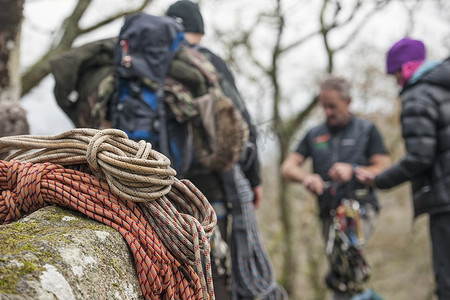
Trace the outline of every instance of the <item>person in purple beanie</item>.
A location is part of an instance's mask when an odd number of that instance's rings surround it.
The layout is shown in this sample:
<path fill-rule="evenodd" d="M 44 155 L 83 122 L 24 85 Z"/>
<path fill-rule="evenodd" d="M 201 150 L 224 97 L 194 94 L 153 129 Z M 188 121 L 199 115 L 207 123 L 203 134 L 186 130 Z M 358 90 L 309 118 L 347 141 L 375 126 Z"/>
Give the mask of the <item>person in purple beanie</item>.
<path fill-rule="evenodd" d="M 377 175 L 362 170 L 356 171 L 358 179 L 380 189 L 389 189 L 407 181 L 411 181 L 414 211 L 414 217 L 424 214 L 429 214 L 429 227 L 431 239 L 434 274 L 436 283 L 436 294 L 439 300 L 450 300 L 450 57 L 440 62 L 427 60 L 425 46 L 422 41 L 409 38 L 403 38 L 394 44 L 388 52 L 386 61 L 387 73 L 394 76 L 401 89 L 400 94 L 402 105 L 401 115 L 402 133 L 405 145 L 406 153 L 399 161 L 389 168 Z"/>

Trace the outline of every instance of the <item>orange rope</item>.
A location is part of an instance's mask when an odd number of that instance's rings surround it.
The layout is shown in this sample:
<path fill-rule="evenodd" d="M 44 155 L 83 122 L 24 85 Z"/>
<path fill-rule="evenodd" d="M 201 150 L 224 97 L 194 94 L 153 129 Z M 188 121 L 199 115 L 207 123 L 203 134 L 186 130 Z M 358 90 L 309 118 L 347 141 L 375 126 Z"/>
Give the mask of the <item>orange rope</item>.
<path fill-rule="evenodd" d="M 0 160 L 0 224 L 6 224 L 17 220 L 22 216 L 47 205 L 55 204 L 77 210 L 89 217 L 114 228 L 123 236 L 130 247 L 134 257 L 142 292 L 146 299 L 204 299 L 215 298 L 210 289 L 206 294 L 199 277 L 190 265 L 180 263 L 167 249 L 158 237 L 145 216 L 147 212 L 143 205 L 149 205 L 119 199 L 113 194 L 108 184 L 94 176 L 50 163 L 23 163 L 13 160 L 8 162 Z M 179 182 L 178 189 L 182 188 Z M 203 234 L 202 239 L 206 238 Z"/>

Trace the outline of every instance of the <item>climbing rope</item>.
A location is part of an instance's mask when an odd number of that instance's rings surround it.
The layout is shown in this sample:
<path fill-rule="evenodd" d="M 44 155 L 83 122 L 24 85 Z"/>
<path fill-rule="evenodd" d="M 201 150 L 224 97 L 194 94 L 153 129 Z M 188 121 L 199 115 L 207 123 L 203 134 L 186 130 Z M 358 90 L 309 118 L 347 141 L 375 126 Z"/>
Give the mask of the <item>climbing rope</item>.
<path fill-rule="evenodd" d="M 170 161 L 162 154 L 152 149 L 151 144 L 144 141 L 136 142 L 129 140 L 125 132 L 115 129 L 96 130 L 83 128 L 70 130 L 55 136 L 41 136 L 23 135 L 0 138 L 0 146 L 3 151 L 17 151 L 8 156 L 5 160 L 13 159 L 35 163 L 50 162 L 67 166 L 83 164 L 87 163 L 93 174 L 100 178 L 106 179 L 112 190 L 120 198 L 137 202 L 144 202 L 156 199 L 168 193 L 176 173 L 170 166 Z"/>
<path fill-rule="evenodd" d="M 167 163 L 167 158 L 158 152 L 151 150 L 150 144 L 138 143 L 128 140 L 123 132 L 115 130 L 76 129 L 56 136 L 17 136 L 0 139 L 0 147 L 15 152 L 6 159 L 16 158 L 8 162 L 0 160 L 0 185 L 2 193 L 0 200 L 0 222 L 4 224 L 17 220 L 22 215 L 49 204 L 57 204 L 78 210 L 90 217 L 114 228 L 122 234 L 133 251 L 143 293 L 147 298 L 163 294 L 162 290 L 166 290 L 167 295 L 172 294 L 181 299 L 192 297 L 196 299 L 214 299 L 214 294 L 211 271 L 209 240 L 217 221 L 213 208 L 199 190 L 187 180 L 180 181 L 173 177 L 174 172 Z M 71 166 L 88 163 L 96 176 L 59 166 L 53 163 L 65 164 Z M 202 269 L 201 258 L 204 257 L 206 278 Z M 179 279 L 173 286 L 167 283 Z M 172 266 L 171 273 L 167 266 Z M 156 258 L 156 262 L 148 264 Z M 133 193 L 132 189 L 140 190 Z M 188 266 L 183 266 L 178 260 Z M 106 178 L 106 182 L 100 178 Z"/>
<path fill-rule="evenodd" d="M 202 287 L 206 287 L 204 294 L 208 291 L 209 299 L 214 299 L 210 253 L 210 245 L 209 240 L 212 234 L 217 221 L 216 216 L 212 207 L 201 192 L 188 180 L 184 180 L 178 181 L 176 178 L 168 195 L 154 201 L 145 203 L 140 203 L 147 218 L 159 237 L 167 247 L 171 250 L 173 254 L 183 262 L 193 267 L 197 274 L 203 274 L 202 257 L 206 260 L 204 262 L 206 273 L 206 283 L 204 276 L 200 276 Z"/>
<path fill-rule="evenodd" d="M 253 193 L 238 164 L 232 169 L 234 183 L 236 187 L 237 196 L 233 202 L 233 206 L 235 210 L 233 214 L 233 225 L 231 237 L 232 279 L 231 283 L 232 287 L 233 299 L 254 298 L 271 300 L 284 299 L 288 299 L 286 291 L 276 283 L 274 272 L 268 255 L 264 247 L 261 239 L 257 222 L 253 206 Z"/>

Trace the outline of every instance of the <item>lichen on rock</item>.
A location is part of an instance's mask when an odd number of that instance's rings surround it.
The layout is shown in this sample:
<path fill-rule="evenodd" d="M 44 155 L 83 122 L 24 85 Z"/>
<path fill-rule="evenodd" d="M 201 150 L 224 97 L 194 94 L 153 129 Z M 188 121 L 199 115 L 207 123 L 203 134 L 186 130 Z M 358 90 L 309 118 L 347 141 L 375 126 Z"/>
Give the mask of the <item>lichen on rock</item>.
<path fill-rule="evenodd" d="M 127 244 L 120 234 L 114 229 L 89 218 L 78 212 L 56 206 L 47 206 L 13 223 L 6 225 L 0 225 L 0 237 L 2 241 L 0 245 L 0 299 L 143 299 L 133 258 Z"/>

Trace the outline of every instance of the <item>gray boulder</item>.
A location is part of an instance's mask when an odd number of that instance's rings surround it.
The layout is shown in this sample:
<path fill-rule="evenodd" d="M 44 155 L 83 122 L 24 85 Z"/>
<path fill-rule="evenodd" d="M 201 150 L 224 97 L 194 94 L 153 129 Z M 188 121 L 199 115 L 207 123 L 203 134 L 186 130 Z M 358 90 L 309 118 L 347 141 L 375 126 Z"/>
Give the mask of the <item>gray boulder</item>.
<path fill-rule="evenodd" d="M 0 225 L 0 299 L 37 299 L 41 300 L 50 299 L 70 300 L 75 299 L 143 299 L 132 255 L 127 244 L 120 234 L 112 228 L 89 218 L 78 212 L 55 206 L 47 206 L 13 223 L 6 225 Z"/>

